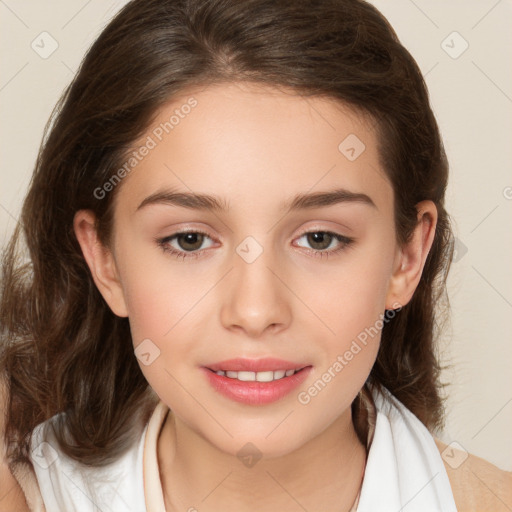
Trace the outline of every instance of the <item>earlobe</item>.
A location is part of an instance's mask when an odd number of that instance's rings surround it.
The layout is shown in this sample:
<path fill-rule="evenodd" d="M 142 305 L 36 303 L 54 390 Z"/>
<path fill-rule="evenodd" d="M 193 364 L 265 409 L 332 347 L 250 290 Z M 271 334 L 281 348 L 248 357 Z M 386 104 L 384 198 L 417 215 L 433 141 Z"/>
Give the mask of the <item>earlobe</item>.
<path fill-rule="evenodd" d="M 396 309 L 405 305 L 410 301 L 419 283 L 427 257 L 432 245 L 434 239 L 437 220 L 437 209 L 434 203 L 428 199 L 417 204 L 416 207 L 418 213 L 416 226 L 409 242 L 398 250 L 393 273 L 390 280 L 386 302 L 386 309 Z"/>
<path fill-rule="evenodd" d="M 96 218 L 93 212 L 89 210 L 80 210 L 75 215 L 73 225 L 75 234 L 80 245 L 85 259 L 90 270 L 93 279 L 98 289 L 111 309 L 117 316 L 124 317 L 128 316 L 123 290 L 119 279 L 115 261 L 112 252 L 102 244 L 97 235 L 96 224 Z"/>

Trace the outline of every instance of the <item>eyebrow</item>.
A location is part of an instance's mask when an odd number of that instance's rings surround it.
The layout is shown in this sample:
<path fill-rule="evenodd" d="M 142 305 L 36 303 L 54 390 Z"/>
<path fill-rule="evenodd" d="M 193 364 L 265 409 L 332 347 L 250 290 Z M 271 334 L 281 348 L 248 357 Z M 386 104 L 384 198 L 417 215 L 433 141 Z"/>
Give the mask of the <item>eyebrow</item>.
<path fill-rule="evenodd" d="M 167 204 L 173 206 L 180 206 L 188 209 L 225 212 L 229 210 L 229 203 L 223 198 L 214 195 L 184 192 L 178 192 L 171 190 L 163 190 L 154 193 L 145 198 L 139 205 L 136 210 L 137 211 L 149 205 L 160 204 Z M 358 203 L 370 206 L 377 209 L 377 207 L 371 198 L 367 194 L 354 192 L 341 188 L 332 191 L 298 194 L 282 205 L 283 210 L 293 211 L 326 207 L 342 203 Z"/>

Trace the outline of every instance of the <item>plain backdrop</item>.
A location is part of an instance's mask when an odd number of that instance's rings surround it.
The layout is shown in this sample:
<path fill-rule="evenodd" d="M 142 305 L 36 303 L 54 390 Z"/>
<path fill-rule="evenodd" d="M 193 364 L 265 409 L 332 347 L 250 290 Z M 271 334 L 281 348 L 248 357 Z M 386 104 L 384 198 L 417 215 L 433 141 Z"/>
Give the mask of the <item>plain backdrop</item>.
<path fill-rule="evenodd" d="M 452 217 L 457 241 L 457 251 L 449 279 L 449 293 L 452 312 L 451 322 L 443 333 L 440 346 L 442 363 L 452 365 L 443 374 L 443 380 L 449 384 L 446 427 L 438 436 L 444 441 L 482 457 L 504 469 L 512 470 L 512 231 L 510 227 L 512 208 L 512 69 L 510 65 L 512 52 L 512 1 L 506 0 L 372 0 L 394 27 L 400 39 L 416 59 L 425 77 L 452 168 L 446 206 Z M 56 101 L 73 76 L 87 49 L 107 22 L 125 2 L 94 0 L 0 0 L 1 71 L 0 76 L 0 142 L 1 156 L 0 179 L 0 247 L 4 246 L 17 221 L 22 201 L 28 185 L 45 124 Z"/>

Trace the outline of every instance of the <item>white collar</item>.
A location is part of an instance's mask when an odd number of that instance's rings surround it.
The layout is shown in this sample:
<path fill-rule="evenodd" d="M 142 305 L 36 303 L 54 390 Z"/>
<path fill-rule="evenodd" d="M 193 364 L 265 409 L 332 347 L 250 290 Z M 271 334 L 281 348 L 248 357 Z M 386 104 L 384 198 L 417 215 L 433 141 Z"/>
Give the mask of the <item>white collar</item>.
<path fill-rule="evenodd" d="M 419 419 L 391 394 L 385 387 L 382 394 L 375 390 L 372 393 L 377 411 L 375 430 L 368 458 L 357 512 L 377 511 L 382 512 L 457 512 L 449 480 L 440 454 L 432 435 Z"/>

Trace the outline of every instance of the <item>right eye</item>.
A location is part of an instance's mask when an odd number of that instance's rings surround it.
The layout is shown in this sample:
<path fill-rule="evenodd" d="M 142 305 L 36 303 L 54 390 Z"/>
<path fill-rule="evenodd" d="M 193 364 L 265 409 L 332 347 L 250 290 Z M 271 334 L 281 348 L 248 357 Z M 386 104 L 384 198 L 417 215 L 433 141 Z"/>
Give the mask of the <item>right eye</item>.
<path fill-rule="evenodd" d="M 161 247 L 163 251 L 169 253 L 174 256 L 183 258 L 190 257 L 198 257 L 202 246 L 206 239 L 212 240 L 207 233 L 200 231 L 181 231 L 160 239 L 156 239 L 157 244 Z"/>

